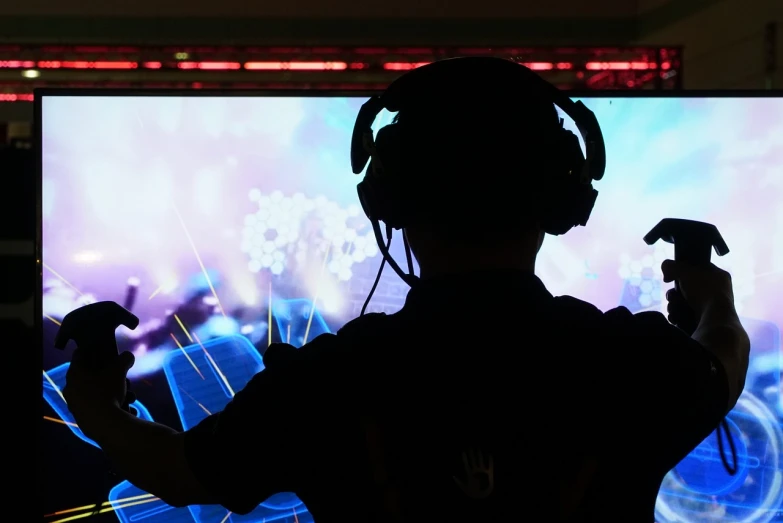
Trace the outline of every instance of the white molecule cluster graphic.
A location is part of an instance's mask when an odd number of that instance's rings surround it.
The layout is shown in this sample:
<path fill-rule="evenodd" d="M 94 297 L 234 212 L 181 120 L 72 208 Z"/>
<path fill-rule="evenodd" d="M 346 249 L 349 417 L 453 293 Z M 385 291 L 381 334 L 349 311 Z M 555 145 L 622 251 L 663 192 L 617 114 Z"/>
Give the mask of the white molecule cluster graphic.
<path fill-rule="evenodd" d="M 362 235 L 361 209 L 355 205 L 345 209 L 322 196 L 312 199 L 301 193 L 286 197 L 280 190 L 267 195 L 258 189 L 252 189 L 248 195 L 251 202 L 257 204 L 257 210 L 245 217 L 241 248 L 249 257 L 248 268 L 253 272 L 268 270 L 275 275 L 305 267 L 310 259 L 322 263 L 324 257 L 328 255 L 328 270 L 343 282 L 352 278 L 352 266 L 378 254 L 378 248 L 371 230 L 366 226 L 367 232 Z"/>
<path fill-rule="evenodd" d="M 662 301 L 662 275 L 660 266 L 665 259 L 673 257 L 673 246 L 663 243 L 659 243 L 654 246 L 651 252 L 640 259 L 633 259 L 627 253 L 621 256 L 618 274 L 620 278 L 627 281 L 632 286 L 639 288 L 638 300 L 641 307 L 646 308 L 650 307 L 655 303 Z"/>
<path fill-rule="evenodd" d="M 332 252 L 331 260 L 328 266 L 330 272 L 337 275 L 339 280 L 346 281 L 352 277 L 352 273 L 351 268 L 354 263 L 360 263 L 368 258 L 375 257 L 379 251 L 373 234 L 360 235 L 353 229 L 345 228 L 342 234 L 338 233 L 331 236 L 332 244 L 336 249 Z"/>

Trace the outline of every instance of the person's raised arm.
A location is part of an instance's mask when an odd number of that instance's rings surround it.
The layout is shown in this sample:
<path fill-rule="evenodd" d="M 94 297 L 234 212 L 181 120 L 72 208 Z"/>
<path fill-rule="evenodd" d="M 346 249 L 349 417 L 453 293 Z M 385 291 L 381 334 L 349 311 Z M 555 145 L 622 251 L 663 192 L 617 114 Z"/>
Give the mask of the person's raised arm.
<path fill-rule="evenodd" d="M 679 284 L 679 292 L 673 289 L 667 292 L 669 318 L 674 324 L 686 314 L 696 314 L 699 319 L 698 325 L 692 336 L 723 365 L 728 381 L 728 402 L 726 412 L 733 408 L 743 390 L 749 361 L 750 342 L 747 334 L 741 324 L 734 305 L 731 277 L 728 273 L 711 264 L 706 267 L 694 267 L 668 260 L 662 266 L 665 281 L 670 282 L 676 280 Z"/>
<path fill-rule="evenodd" d="M 735 404 L 742 390 L 747 369 L 749 342 L 734 309 L 730 276 L 716 267 L 692 268 L 667 260 L 662 266 L 665 282 L 678 281 L 680 291 L 670 290 L 667 294 L 669 318 L 658 312 L 648 311 L 632 314 L 623 306 L 604 313 L 608 349 L 605 369 L 615 369 L 619 364 L 625 367 L 622 373 L 604 370 L 600 373 L 608 385 L 605 392 L 607 398 L 613 390 L 634 391 L 636 408 L 626 413 L 619 426 L 641 436 L 654 446 L 654 462 L 662 471 L 673 467 L 712 432 Z M 696 332 L 687 332 L 674 325 L 685 323 L 686 314 L 696 314 L 699 320 Z"/>
<path fill-rule="evenodd" d="M 315 382 L 321 372 L 313 360 L 331 346 L 332 335 L 322 335 L 298 350 L 287 344 L 273 344 L 264 354 L 265 369 L 256 375 L 228 404 L 221 412 L 211 415 L 183 434 L 185 455 L 191 470 L 214 502 L 237 514 L 246 515 L 272 494 L 295 491 L 308 462 L 308 456 L 317 450 L 318 439 L 310 437 L 312 431 L 325 430 L 318 425 L 314 410 L 320 407 L 311 391 L 318 386 Z"/>

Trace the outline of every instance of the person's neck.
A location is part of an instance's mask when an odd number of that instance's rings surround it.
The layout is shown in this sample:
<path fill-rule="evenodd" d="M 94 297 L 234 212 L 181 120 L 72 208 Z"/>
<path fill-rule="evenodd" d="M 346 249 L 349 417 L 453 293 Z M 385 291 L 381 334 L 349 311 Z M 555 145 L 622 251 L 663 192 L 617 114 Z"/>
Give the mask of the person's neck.
<path fill-rule="evenodd" d="M 467 252 L 437 260 L 431 260 L 427 263 L 420 263 L 420 277 L 424 279 L 480 272 L 513 271 L 535 274 L 535 256 L 514 256 L 502 255 L 493 256 L 483 255 L 471 256 Z"/>

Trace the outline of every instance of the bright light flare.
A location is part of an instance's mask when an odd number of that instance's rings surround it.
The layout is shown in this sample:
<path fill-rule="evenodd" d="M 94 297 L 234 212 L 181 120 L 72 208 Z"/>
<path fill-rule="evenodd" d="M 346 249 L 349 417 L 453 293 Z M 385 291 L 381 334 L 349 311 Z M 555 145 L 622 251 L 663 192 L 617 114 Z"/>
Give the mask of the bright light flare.
<path fill-rule="evenodd" d="M 250 307 L 257 305 L 260 298 L 255 279 L 255 275 L 241 266 L 240 270 L 228 271 L 229 277 L 228 284 L 244 305 Z"/>
<path fill-rule="evenodd" d="M 179 282 L 176 274 L 172 269 L 159 268 L 153 272 L 155 281 L 157 282 L 158 286 L 148 299 L 151 300 L 159 294 L 169 295 L 175 291 L 179 286 Z"/>
<path fill-rule="evenodd" d="M 75 254 L 73 257 L 74 262 L 79 264 L 88 265 L 98 263 L 104 259 L 104 255 L 97 251 L 83 251 Z"/>
<path fill-rule="evenodd" d="M 193 239 L 184 221 L 184 220 L 176 206 L 172 205 L 172 207 L 179 221 L 187 240 L 190 245 L 204 276 L 213 296 L 217 302 L 217 306 L 220 312 L 224 317 L 228 317 L 223 308 L 209 274 L 204 264 Z"/>
<path fill-rule="evenodd" d="M 86 512 L 54 521 L 50 523 L 64 523 L 111 512 L 121 509 L 157 501 L 160 501 L 159 498 L 149 496 L 135 501 L 125 503 L 115 502 L 105 502 L 98 506 L 99 505 L 86 506 L 89 510 Z"/>

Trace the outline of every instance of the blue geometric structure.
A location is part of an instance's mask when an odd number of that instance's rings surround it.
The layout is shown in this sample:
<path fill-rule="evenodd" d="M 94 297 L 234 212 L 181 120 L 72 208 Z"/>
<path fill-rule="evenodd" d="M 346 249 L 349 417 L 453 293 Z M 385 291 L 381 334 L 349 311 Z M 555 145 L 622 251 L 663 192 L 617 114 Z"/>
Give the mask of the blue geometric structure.
<path fill-rule="evenodd" d="M 66 376 L 70 363 L 65 363 L 44 373 L 43 379 L 43 397 L 56 413 L 66 424 L 71 431 L 80 439 L 98 448 L 98 446 L 94 441 L 86 437 L 77 425 L 73 416 L 70 412 L 64 399 L 61 394 L 66 382 Z M 139 418 L 149 421 L 153 421 L 151 414 L 144 405 L 137 401 L 130 405 L 136 409 Z"/>
<path fill-rule="evenodd" d="M 284 510 L 277 510 L 273 511 L 261 506 L 249 514 L 243 516 L 231 513 L 229 515 L 223 507 L 215 505 L 192 507 L 192 513 L 194 520 L 198 523 L 268 523 L 272 522 L 281 523 L 313 523 L 313 519 L 311 515 L 301 503 L 299 506 Z"/>
<path fill-rule="evenodd" d="M 658 517 L 664 521 L 698 522 L 716 520 L 766 522 L 774 521 L 783 504 L 783 419 L 780 415 L 780 389 L 781 357 L 780 332 L 776 325 L 763 321 L 741 318 L 751 340 L 751 365 L 746 382 L 745 390 L 737 404 L 726 418 L 737 450 L 737 472 L 733 477 L 727 473 L 721 460 L 715 431 L 671 471 L 664 481 L 658 497 Z M 724 436 L 724 455 L 733 466 L 728 440 Z M 717 515 L 712 512 L 717 505 L 724 513 Z"/>
<path fill-rule="evenodd" d="M 783 355 L 780 330 L 777 325 L 771 322 L 741 318 L 742 324 L 750 337 L 751 345 L 751 358 L 744 389 L 753 393 L 764 400 L 767 405 L 774 410 L 777 415 L 783 419 L 783 399 L 781 395 L 781 371 L 783 367 Z"/>
<path fill-rule="evenodd" d="M 237 391 L 241 391 L 253 377 L 264 368 L 262 358 L 247 338 L 240 336 L 225 336 L 201 344 L 197 343 L 171 352 L 167 356 L 163 366 L 184 430 L 189 430 L 211 414 L 221 411 Z M 228 515 L 221 506 L 198 506 L 188 507 L 193 520 L 199 523 L 248 523 L 278 521 L 287 523 L 288 518 L 293 523 L 297 520 L 301 523 L 309 518 L 309 512 L 295 495 L 290 493 L 280 493 L 269 498 L 250 514 L 244 516 Z"/>
<path fill-rule="evenodd" d="M 202 344 L 196 343 L 183 348 L 171 351 L 164 360 L 163 367 L 184 430 L 189 430 L 211 414 L 222 410 L 236 392 L 240 391 L 254 376 L 264 368 L 261 356 L 244 336 L 227 336 L 207 341 Z"/>
<path fill-rule="evenodd" d="M 716 430 L 682 461 L 674 469 L 677 476 L 690 491 L 698 495 L 711 496 L 723 496 L 733 493 L 742 486 L 751 470 L 758 472 L 762 478 L 770 476 L 759 470 L 762 466 L 761 459 L 754 455 L 750 455 L 748 447 L 740 429 L 735 422 L 728 418 L 729 431 L 735 443 L 737 452 L 736 474 L 732 476 L 727 473 L 721 459 Z M 734 465 L 724 433 L 725 455 L 731 465 Z M 757 449 L 759 442 L 750 442 Z M 747 424 L 747 420 L 743 420 L 743 425 Z M 757 495 L 751 497 L 758 499 Z M 761 442 L 762 446 L 767 443 Z"/>
<path fill-rule="evenodd" d="M 273 313 L 282 341 L 299 348 L 307 341 L 311 341 L 319 335 L 331 332 L 328 326 L 320 313 L 314 306 L 312 301 L 308 299 L 292 299 L 290 300 L 278 300 L 273 305 Z"/>
<path fill-rule="evenodd" d="M 123 481 L 112 489 L 109 494 L 109 499 L 116 514 L 121 523 L 194 523 L 194 519 L 190 511 L 186 508 L 175 508 L 139 489 L 127 481 Z M 223 510 L 224 516 L 227 511 Z"/>
<path fill-rule="evenodd" d="M 280 523 L 313 523 L 313 518 L 303 505 L 298 506 L 283 510 L 272 511 L 268 510 L 263 513 L 258 509 L 250 514 L 242 516 L 228 512 L 225 508 L 217 505 L 199 506 L 187 508 L 178 508 L 172 507 L 137 488 L 125 480 L 113 488 L 109 495 L 109 500 L 121 523 L 261 523 L 274 521 Z"/>
<path fill-rule="evenodd" d="M 736 444 L 737 456 L 737 473 L 732 477 L 725 470 L 720 457 L 715 431 L 668 474 L 663 483 L 658 497 L 657 512 L 660 520 L 674 520 L 686 522 L 716 521 L 716 515 L 711 513 L 718 505 L 722 512 L 717 519 L 724 521 L 770 522 L 774 520 L 783 503 L 783 432 L 780 422 L 764 403 L 752 394 L 746 391 L 727 418 L 731 434 Z M 724 436 L 724 451 L 729 463 L 733 464 L 727 440 Z"/>

